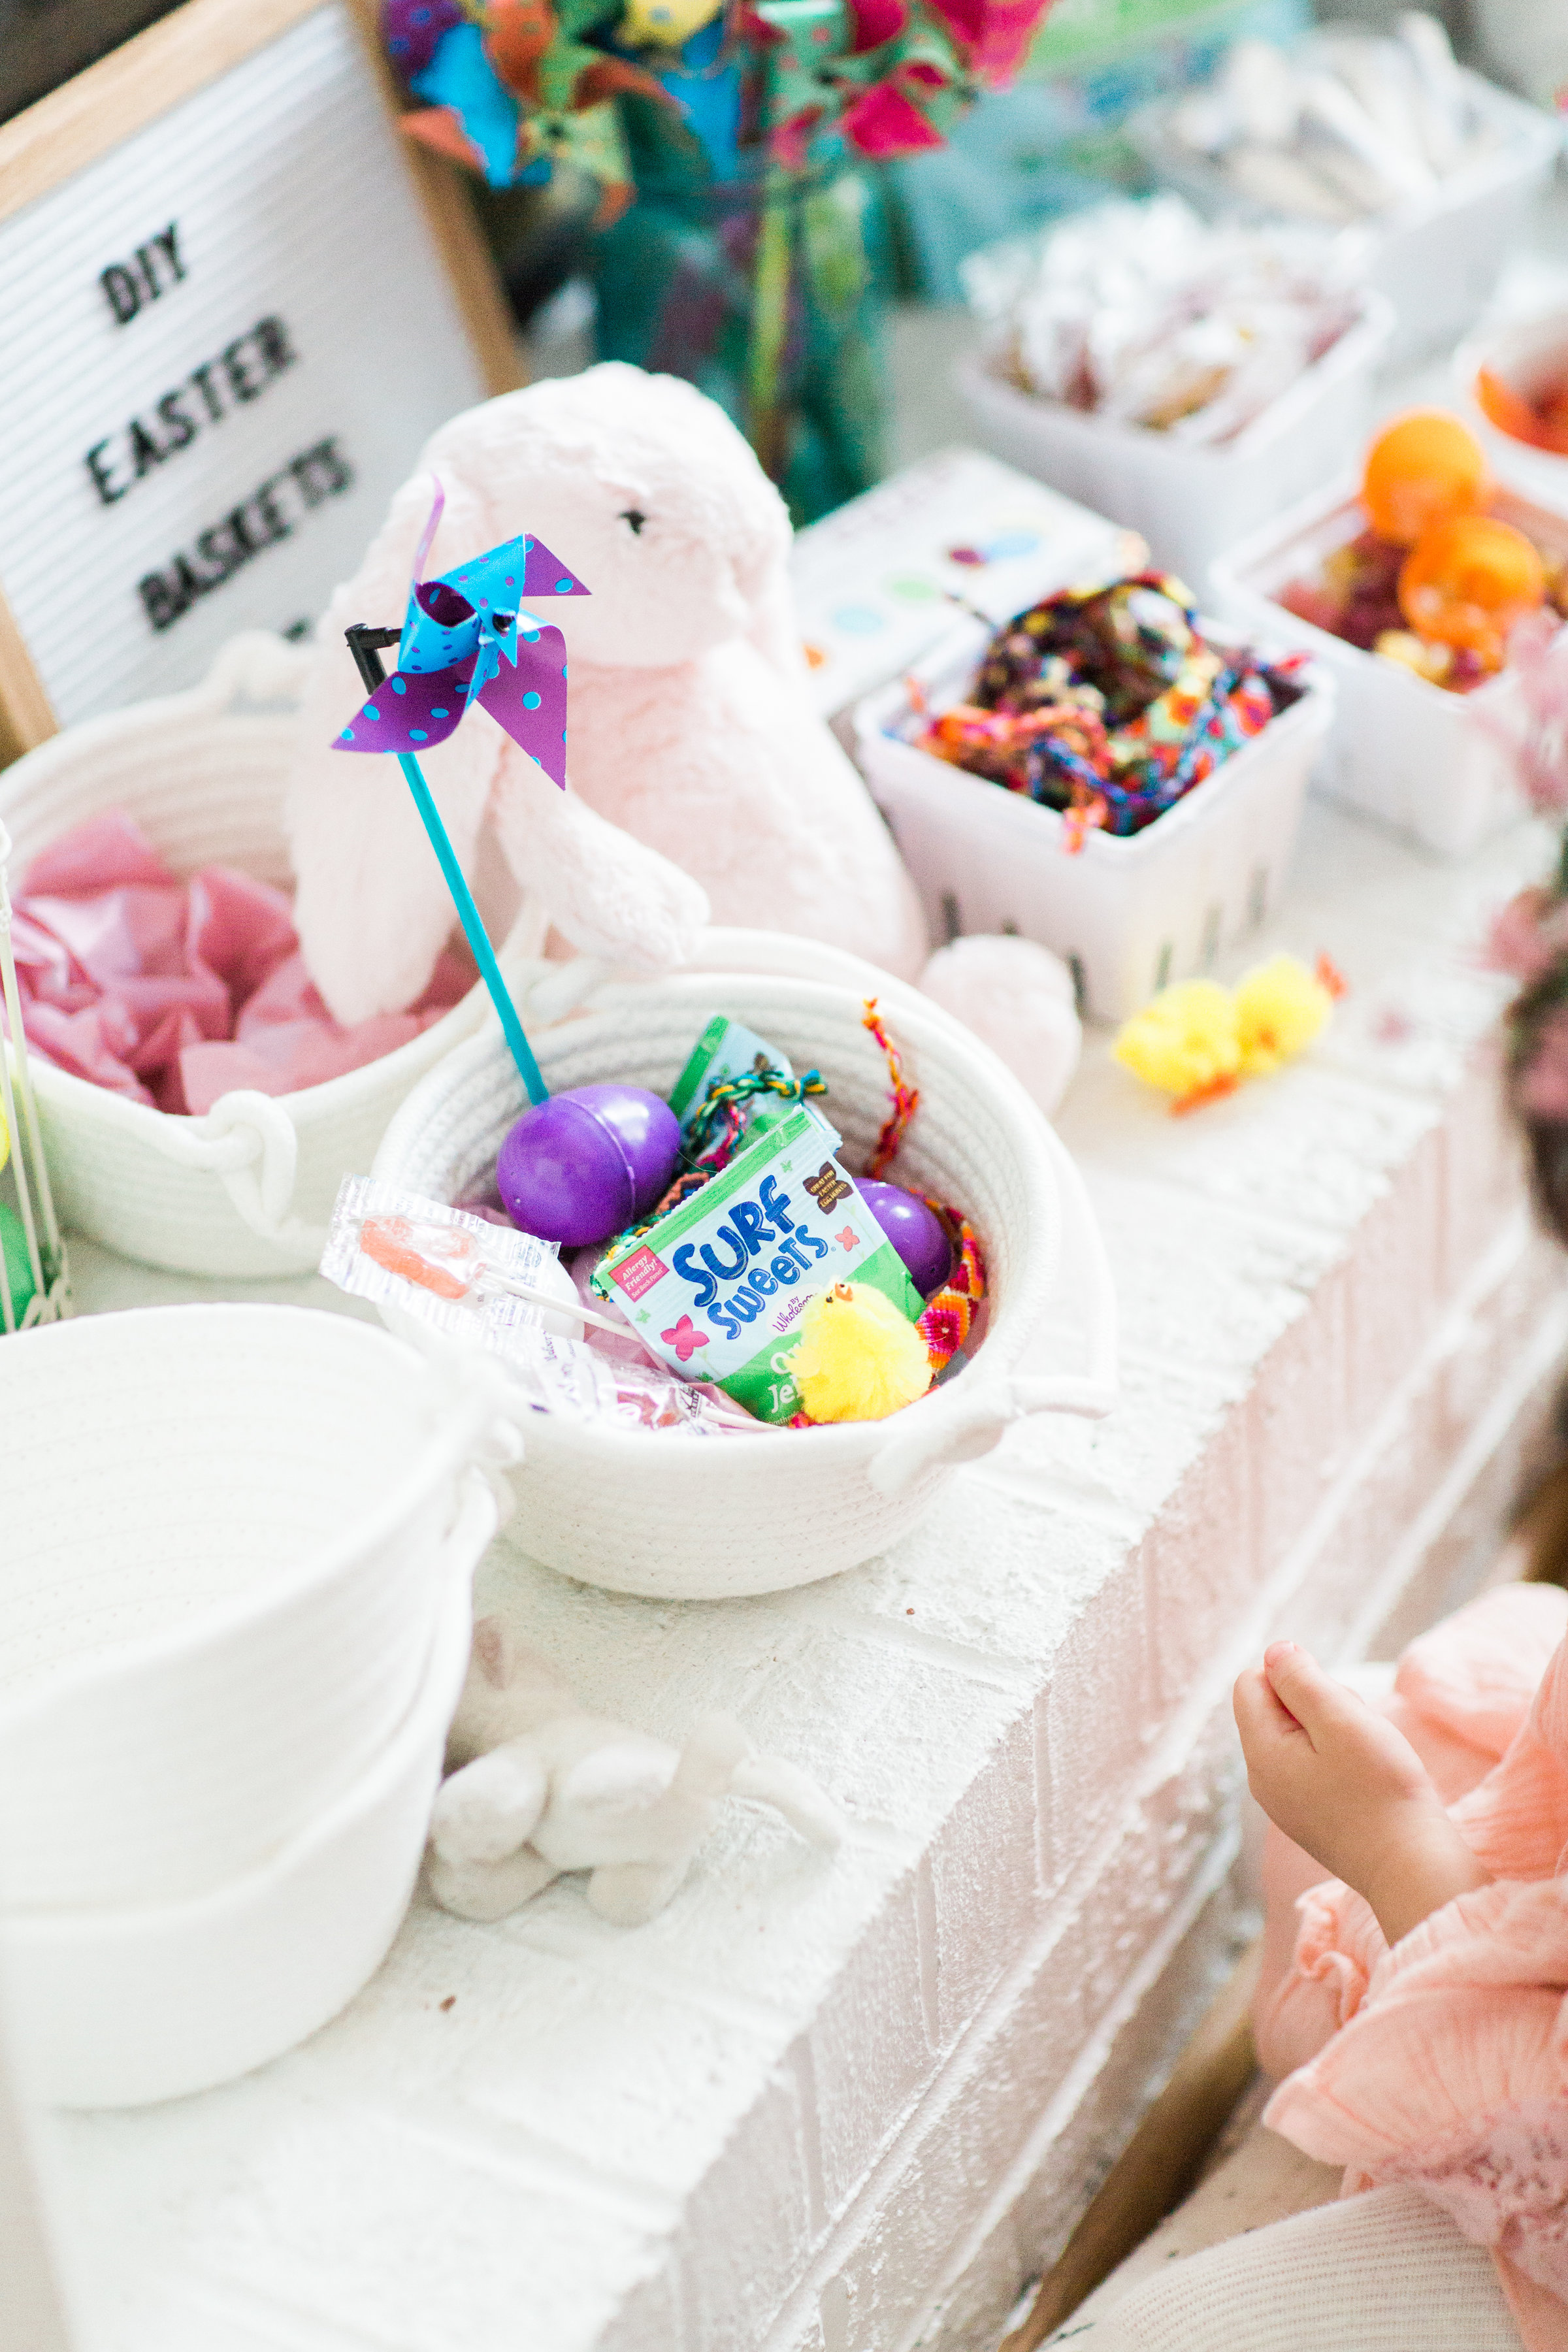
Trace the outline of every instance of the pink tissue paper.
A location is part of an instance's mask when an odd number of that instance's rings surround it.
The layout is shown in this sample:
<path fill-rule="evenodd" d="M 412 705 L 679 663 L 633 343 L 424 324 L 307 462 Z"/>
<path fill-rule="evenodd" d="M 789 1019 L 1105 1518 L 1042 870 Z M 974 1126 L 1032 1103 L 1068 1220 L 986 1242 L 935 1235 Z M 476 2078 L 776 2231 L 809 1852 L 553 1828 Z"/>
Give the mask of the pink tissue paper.
<path fill-rule="evenodd" d="M 454 948 L 445 951 L 425 992 L 411 1008 L 343 1027 L 331 1018 L 304 968 L 287 893 L 229 867 L 210 865 L 183 881 L 170 871 L 128 814 L 110 810 L 76 826 L 34 861 L 16 898 L 12 935 L 28 1046 L 65 1071 L 168 1113 L 203 1115 L 222 1094 L 243 1087 L 277 1097 L 322 1083 L 392 1053 L 445 1015 L 474 982 L 473 965 Z"/>

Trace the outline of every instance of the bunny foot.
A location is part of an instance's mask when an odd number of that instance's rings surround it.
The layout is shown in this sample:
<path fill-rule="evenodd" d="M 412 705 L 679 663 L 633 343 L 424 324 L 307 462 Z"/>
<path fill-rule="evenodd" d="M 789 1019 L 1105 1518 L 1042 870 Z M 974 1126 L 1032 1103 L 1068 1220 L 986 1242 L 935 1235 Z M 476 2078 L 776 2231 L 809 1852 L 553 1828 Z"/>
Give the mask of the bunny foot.
<path fill-rule="evenodd" d="M 531 1847 L 525 1845 L 518 1852 L 499 1862 L 449 1862 L 432 1846 L 426 1856 L 426 1876 L 431 1893 L 443 1908 L 460 1916 L 487 1924 L 501 1919 L 545 1888 L 560 1873 Z"/>
<path fill-rule="evenodd" d="M 591 1873 L 586 1890 L 589 1905 L 610 1924 L 625 1927 L 639 1926 L 652 1919 L 669 1901 L 686 1876 L 687 1864 L 662 1868 L 652 1864 L 626 1864 L 600 1866 Z"/>

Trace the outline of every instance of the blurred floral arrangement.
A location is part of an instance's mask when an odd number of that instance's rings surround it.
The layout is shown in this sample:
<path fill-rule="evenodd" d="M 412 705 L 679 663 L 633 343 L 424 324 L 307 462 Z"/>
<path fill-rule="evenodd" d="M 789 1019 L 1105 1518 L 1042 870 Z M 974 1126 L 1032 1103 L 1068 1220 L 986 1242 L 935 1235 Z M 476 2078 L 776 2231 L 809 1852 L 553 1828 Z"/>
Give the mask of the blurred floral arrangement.
<path fill-rule="evenodd" d="M 1521 782 L 1537 814 L 1566 822 L 1556 867 L 1550 882 L 1521 892 L 1500 911 L 1490 930 L 1488 961 L 1521 983 L 1508 1015 L 1508 1084 L 1510 1101 L 1527 1133 L 1543 1202 L 1560 1228 L 1568 1229 L 1568 632 L 1556 611 L 1541 611 L 1520 623 L 1509 639 L 1509 660 L 1519 679 L 1524 715 L 1523 732 L 1513 745 Z"/>
<path fill-rule="evenodd" d="M 842 184 L 857 167 L 942 146 L 957 117 L 984 90 L 1003 86 L 1014 76 L 1051 0 L 383 0 L 384 45 L 411 104 L 403 122 L 407 134 L 477 173 L 492 189 L 543 184 L 563 163 L 585 173 L 601 190 L 595 226 L 607 231 L 638 197 L 709 191 L 745 215 L 745 234 L 727 239 L 722 258 L 743 275 L 748 320 L 741 420 L 771 476 L 783 480 L 789 460 L 791 369 L 805 334 L 802 311 L 814 301 L 840 315 L 851 307 L 868 279 L 863 225 L 868 198 Z M 708 388 L 700 305 L 687 301 L 678 367 Z M 875 373 L 858 361 L 858 397 L 876 397 Z"/>

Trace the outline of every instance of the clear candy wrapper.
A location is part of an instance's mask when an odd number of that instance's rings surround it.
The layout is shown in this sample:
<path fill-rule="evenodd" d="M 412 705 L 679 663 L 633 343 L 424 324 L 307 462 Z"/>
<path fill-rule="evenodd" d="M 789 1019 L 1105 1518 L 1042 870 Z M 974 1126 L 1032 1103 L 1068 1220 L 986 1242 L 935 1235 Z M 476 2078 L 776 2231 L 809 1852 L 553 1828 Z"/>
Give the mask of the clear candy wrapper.
<path fill-rule="evenodd" d="M 584 1343 L 538 1330 L 520 1335 L 507 1354 L 518 1385 L 533 1410 L 565 1414 L 584 1422 L 609 1422 L 633 1428 L 680 1432 L 704 1436 L 756 1431 L 762 1424 L 717 1391 L 677 1380 L 655 1368 L 619 1364 Z"/>
<path fill-rule="evenodd" d="M 574 1314 L 574 1286 L 561 1266 L 556 1245 L 456 1207 L 406 1192 L 372 1177 L 349 1176 L 339 1188 L 320 1272 L 346 1292 L 414 1314 L 453 1338 L 474 1339 L 506 1356 L 513 1333 L 543 1329 L 543 1316 Z M 537 1300 L 520 1295 L 530 1290 L 542 1294 Z"/>
<path fill-rule="evenodd" d="M 581 1320 L 593 1313 L 579 1301 L 554 1244 L 464 1210 L 414 1195 L 372 1177 L 347 1177 L 340 1186 L 320 1271 L 347 1293 L 399 1309 L 453 1339 L 484 1347 L 505 1360 L 518 1388 L 534 1410 L 633 1426 L 712 1434 L 760 1425 L 725 1398 L 647 1366 L 619 1364 L 581 1340 L 547 1328 L 547 1320 Z"/>

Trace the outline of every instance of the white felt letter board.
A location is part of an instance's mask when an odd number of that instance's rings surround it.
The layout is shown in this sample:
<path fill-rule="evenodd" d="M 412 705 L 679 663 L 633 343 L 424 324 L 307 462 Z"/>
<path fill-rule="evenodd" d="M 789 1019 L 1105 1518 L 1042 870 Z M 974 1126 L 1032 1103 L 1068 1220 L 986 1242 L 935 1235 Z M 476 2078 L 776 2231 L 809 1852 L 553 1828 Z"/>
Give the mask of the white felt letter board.
<path fill-rule="evenodd" d="M 189 0 L 189 5 L 0 131 L 0 317 L 4 317 L 0 462 L 0 717 L 16 746 L 126 702 L 194 683 L 225 638 L 246 626 L 297 631 L 313 622 L 337 582 L 353 569 L 429 431 L 505 381 L 510 361 L 499 296 L 477 236 L 449 209 L 432 208 L 426 161 L 407 154 L 365 37 L 341 0 Z M 44 133 L 64 141 L 62 177 L 39 149 Z M 111 104 L 128 65 L 167 71 L 132 76 L 124 110 Z M 165 100 L 182 70 L 189 94 Z"/>

